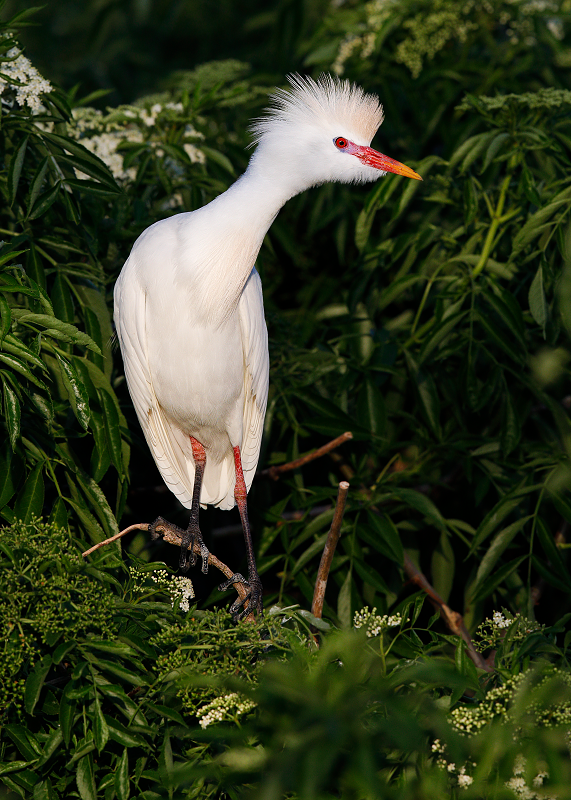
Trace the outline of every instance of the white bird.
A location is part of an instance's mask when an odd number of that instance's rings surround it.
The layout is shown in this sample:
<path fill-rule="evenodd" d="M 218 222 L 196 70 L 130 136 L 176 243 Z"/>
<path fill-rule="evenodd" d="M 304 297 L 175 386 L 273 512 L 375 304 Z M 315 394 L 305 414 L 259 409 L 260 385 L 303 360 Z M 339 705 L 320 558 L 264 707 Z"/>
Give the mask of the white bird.
<path fill-rule="evenodd" d="M 148 227 L 137 240 L 115 286 L 115 320 L 129 391 L 148 444 L 166 485 L 191 512 L 188 530 L 182 535 L 181 568 L 187 569 L 187 550 L 191 545 L 191 563 L 195 563 L 194 543 L 200 544 L 204 573 L 209 559 L 198 525 L 199 508 L 209 503 L 226 510 L 238 505 L 244 530 L 248 564 L 248 580 L 237 574 L 220 589 L 240 580 L 249 588 L 247 608 L 238 600 L 230 610 L 240 617 L 262 609 L 262 585 L 257 571 L 247 513 L 247 496 L 258 462 L 269 383 L 269 357 L 260 278 L 254 265 L 265 234 L 285 201 L 306 189 L 329 181 L 352 183 L 373 181 L 389 172 L 421 180 L 412 169 L 370 148 L 371 140 L 382 122 L 384 113 L 377 97 L 352 84 L 324 75 L 317 81 L 297 75 L 288 77 L 292 89 L 275 91 L 272 105 L 251 127 L 257 147 L 244 174 L 225 192 L 201 209 L 169 217 Z"/>

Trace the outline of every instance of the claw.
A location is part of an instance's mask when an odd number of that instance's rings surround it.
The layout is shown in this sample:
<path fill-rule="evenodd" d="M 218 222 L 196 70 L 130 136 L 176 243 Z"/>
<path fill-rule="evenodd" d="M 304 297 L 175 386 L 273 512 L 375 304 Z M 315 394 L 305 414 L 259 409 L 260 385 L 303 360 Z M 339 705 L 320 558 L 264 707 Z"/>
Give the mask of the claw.
<path fill-rule="evenodd" d="M 248 581 L 239 573 L 235 573 L 231 578 L 219 585 L 219 590 L 224 591 L 231 587 L 234 583 L 240 583 L 250 590 L 243 598 L 237 598 L 231 606 L 229 610 L 235 621 L 241 621 L 252 613 L 262 613 L 263 609 L 262 597 L 263 589 L 259 576 L 256 571 L 255 575 L 250 573 Z M 247 600 L 248 606 L 244 607 Z"/>

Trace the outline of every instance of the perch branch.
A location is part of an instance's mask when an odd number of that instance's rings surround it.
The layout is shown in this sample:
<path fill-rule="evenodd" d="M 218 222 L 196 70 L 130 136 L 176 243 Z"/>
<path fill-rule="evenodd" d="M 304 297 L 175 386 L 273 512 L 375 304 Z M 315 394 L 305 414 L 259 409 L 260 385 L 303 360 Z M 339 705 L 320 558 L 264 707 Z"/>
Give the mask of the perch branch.
<path fill-rule="evenodd" d="M 319 448 L 300 458 L 282 465 L 269 467 L 269 468 L 259 472 L 256 477 L 265 478 L 270 478 L 277 481 L 282 473 L 296 469 L 328 453 L 338 447 L 345 442 L 353 438 L 352 432 L 348 431 Z"/>
<path fill-rule="evenodd" d="M 83 553 L 84 558 L 100 548 L 117 540 L 133 530 L 137 530 L 148 531 L 150 526 L 148 523 L 138 523 L 130 526 L 107 540 L 100 542 Z M 157 524 L 155 529 L 157 533 L 161 534 L 164 541 L 179 547 L 181 546 L 181 537 L 172 531 Z M 211 553 L 209 552 L 208 563 L 218 569 L 230 580 L 235 572 Z M 241 583 L 235 583 L 234 586 L 241 600 L 247 595 L 247 591 Z M 198 543 L 194 543 L 194 551 L 197 555 L 201 555 L 200 547 Z M 249 621 L 253 621 L 255 615 L 251 614 L 246 618 Z"/>
<path fill-rule="evenodd" d="M 475 648 L 465 625 L 461 614 L 450 609 L 421 572 L 416 567 L 406 552 L 404 558 L 404 568 L 411 581 L 421 588 L 427 595 L 432 603 L 439 611 L 444 621 L 453 634 L 461 637 L 466 644 L 467 651 L 471 659 L 477 667 L 488 672 L 492 672 L 494 667 L 485 660 Z"/>
<path fill-rule="evenodd" d="M 345 481 L 340 482 L 334 515 L 323 552 L 316 581 L 311 611 L 315 617 L 321 618 L 323 607 L 327 583 L 332 561 L 334 554 L 340 535 L 341 526 L 348 492 L 350 484 Z"/>

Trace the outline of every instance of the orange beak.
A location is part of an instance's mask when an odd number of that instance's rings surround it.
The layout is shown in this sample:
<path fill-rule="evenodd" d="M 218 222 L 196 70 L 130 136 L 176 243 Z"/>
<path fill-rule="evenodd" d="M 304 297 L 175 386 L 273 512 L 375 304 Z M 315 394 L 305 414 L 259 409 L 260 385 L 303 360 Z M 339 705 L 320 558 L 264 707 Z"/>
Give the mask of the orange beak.
<path fill-rule="evenodd" d="M 376 168 L 385 172 L 389 172 L 418 180 L 424 180 L 418 174 L 409 167 L 369 147 L 363 146 L 354 146 L 353 154 L 364 164 Z"/>

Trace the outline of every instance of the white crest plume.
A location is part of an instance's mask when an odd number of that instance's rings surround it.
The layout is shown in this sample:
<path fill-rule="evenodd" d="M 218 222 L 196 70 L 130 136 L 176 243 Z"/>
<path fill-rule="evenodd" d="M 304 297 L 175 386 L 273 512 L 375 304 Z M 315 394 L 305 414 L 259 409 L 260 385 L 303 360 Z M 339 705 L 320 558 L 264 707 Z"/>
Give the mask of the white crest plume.
<path fill-rule="evenodd" d="M 361 87 L 328 74 L 322 74 L 316 81 L 309 77 L 296 74 L 287 76 L 292 90 L 277 89 L 270 97 L 272 104 L 265 112 L 263 116 L 254 121 L 250 129 L 254 136 L 254 144 L 258 144 L 264 136 L 274 130 L 277 124 L 293 125 L 306 123 L 311 116 L 318 125 L 325 121 L 339 124 L 340 133 L 346 128 L 359 134 L 366 143 L 370 144 L 384 117 L 383 109 L 376 95 L 365 92 Z"/>

